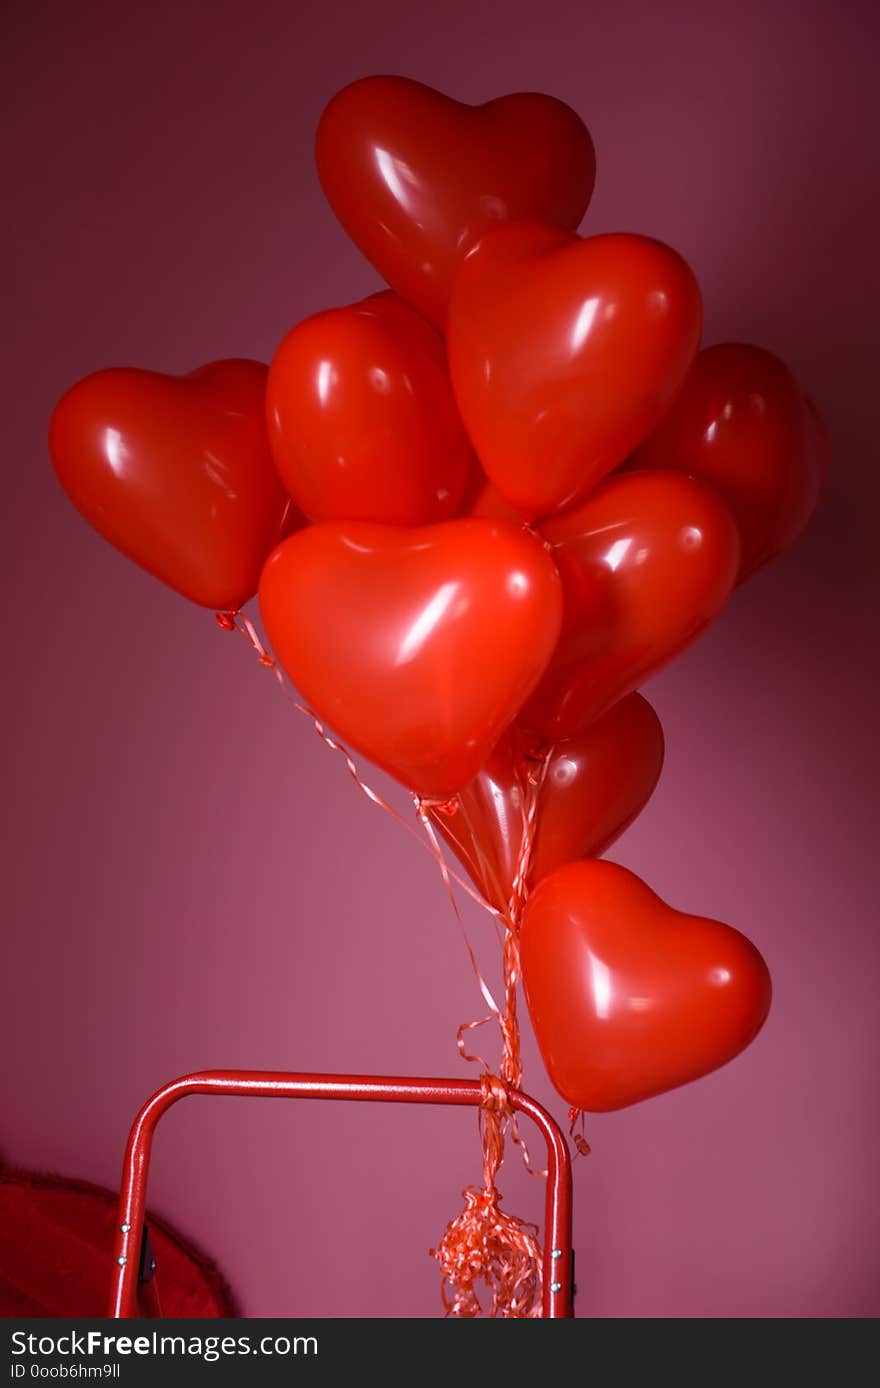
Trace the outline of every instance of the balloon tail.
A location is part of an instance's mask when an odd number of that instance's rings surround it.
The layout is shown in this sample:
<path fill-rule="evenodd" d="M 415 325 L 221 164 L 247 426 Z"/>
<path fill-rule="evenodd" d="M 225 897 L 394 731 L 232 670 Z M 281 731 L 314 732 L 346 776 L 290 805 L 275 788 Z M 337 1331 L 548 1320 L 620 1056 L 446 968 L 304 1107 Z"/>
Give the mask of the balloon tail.
<path fill-rule="evenodd" d="M 590 1154 L 591 1148 L 584 1134 L 585 1115 L 583 1110 L 573 1106 L 569 1110 L 569 1131 L 572 1142 L 576 1149 L 576 1154 L 580 1156 L 586 1156 Z M 580 1132 L 575 1132 L 579 1122 Z"/>

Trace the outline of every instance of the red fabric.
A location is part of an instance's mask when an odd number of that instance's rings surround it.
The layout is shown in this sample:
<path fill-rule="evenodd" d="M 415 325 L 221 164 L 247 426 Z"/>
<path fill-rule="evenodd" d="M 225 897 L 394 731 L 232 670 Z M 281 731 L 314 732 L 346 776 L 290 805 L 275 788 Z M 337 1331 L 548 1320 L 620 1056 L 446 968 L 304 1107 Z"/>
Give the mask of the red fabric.
<path fill-rule="evenodd" d="M 0 1314 L 4 1317 L 93 1317 L 106 1315 L 118 1197 L 107 1190 L 88 1183 L 0 1168 Z M 147 1216 L 157 1265 L 157 1283 L 164 1317 L 220 1318 L 235 1314 L 228 1288 L 214 1266 L 161 1220 Z"/>

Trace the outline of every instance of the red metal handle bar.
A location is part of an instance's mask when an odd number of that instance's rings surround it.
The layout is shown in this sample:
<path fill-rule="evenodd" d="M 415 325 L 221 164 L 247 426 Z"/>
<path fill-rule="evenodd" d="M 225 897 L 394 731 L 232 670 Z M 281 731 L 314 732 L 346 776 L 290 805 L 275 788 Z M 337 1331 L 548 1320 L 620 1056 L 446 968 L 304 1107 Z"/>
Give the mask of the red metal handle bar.
<path fill-rule="evenodd" d="M 215 1071 L 188 1074 L 162 1087 L 144 1105 L 131 1127 L 124 1159 L 109 1310 L 111 1318 L 131 1318 L 135 1313 L 139 1257 L 145 1215 L 146 1191 L 153 1134 L 159 1120 L 176 1101 L 191 1095 L 222 1095 L 330 1100 L 378 1101 L 479 1107 L 483 1090 L 478 1080 L 304 1074 L 264 1071 Z M 530 1118 L 540 1129 L 546 1141 L 548 1170 L 545 1212 L 544 1270 L 542 1309 L 545 1318 L 567 1318 L 572 1316 L 571 1160 L 565 1138 L 553 1118 L 534 1099 L 514 1089 L 508 1095 L 512 1108 Z"/>

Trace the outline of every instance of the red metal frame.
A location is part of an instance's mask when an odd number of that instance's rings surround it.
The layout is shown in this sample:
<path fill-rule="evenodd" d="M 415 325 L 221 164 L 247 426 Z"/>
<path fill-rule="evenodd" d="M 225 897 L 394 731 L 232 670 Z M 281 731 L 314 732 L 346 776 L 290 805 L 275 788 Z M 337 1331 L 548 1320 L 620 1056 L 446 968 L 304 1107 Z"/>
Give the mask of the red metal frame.
<path fill-rule="evenodd" d="M 139 1282 L 148 1174 L 153 1136 L 158 1121 L 176 1101 L 191 1095 L 223 1095 L 330 1100 L 378 1101 L 479 1107 L 483 1090 L 478 1080 L 307 1074 L 264 1071 L 211 1071 L 188 1074 L 160 1088 L 142 1108 L 130 1131 L 124 1160 L 109 1310 L 111 1318 L 130 1318 L 138 1314 L 138 1299 L 146 1316 L 161 1315 L 155 1281 Z M 567 1143 L 556 1122 L 538 1102 L 519 1091 L 511 1089 L 508 1096 L 512 1109 L 530 1118 L 544 1134 L 547 1151 L 547 1167 L 542 1314 L 548 1318 L 572 1318 L 571 1163 Z"/>

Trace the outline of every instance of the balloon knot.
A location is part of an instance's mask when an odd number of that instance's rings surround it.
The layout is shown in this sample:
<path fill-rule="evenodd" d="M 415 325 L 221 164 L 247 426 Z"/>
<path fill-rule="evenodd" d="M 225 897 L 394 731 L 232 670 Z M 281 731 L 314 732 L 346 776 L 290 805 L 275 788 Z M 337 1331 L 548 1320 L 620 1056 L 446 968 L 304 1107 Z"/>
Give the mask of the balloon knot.
<path fill-rule="evenodd" d="M 530 748 L 523 754 L 524 760 L 530 763 L 541 765 L 546 762 L 549 753 L 551 752 L 553 744 L 547 741 L 543 741 Z"/>
<path fill-rule="evenodd" d="M 414 795 L 413 799 L 419 816 L 423 818 L 430 813 L 434 812 L 448 816 L 455 814 L 459 808 L 459 801 L 456 795 L 445 800 L 441 800 L 428 796 Z"/>
<path fill-rule="evenodd" d="M 233 631 L 236 629 L 235 614 L 231 612 L 218 612 L 215 613 L 215 620 L 220 628 L 227 631 Z"/>
<path fill-rule="evenodd" d="M 481 1106 L 485 1111 L 498 1114 L 503 1117 L 510 1113 L 510 1106 L 506 1087 L 498 1078 L 488 1073 L 484 1073 L 481 1077 Z"/>

